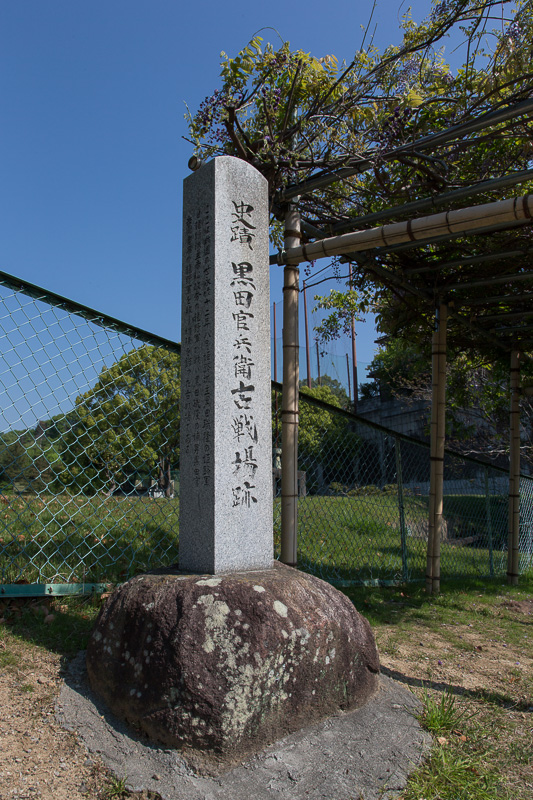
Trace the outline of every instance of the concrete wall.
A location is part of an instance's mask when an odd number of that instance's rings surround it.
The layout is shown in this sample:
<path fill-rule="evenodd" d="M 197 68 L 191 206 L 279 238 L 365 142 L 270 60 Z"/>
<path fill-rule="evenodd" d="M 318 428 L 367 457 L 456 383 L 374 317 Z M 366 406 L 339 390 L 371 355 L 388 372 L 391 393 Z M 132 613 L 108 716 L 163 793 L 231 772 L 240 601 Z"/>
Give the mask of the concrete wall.
<path fill-rule="evenodd" d="M 394 399 L 382 401 L 379 397 L 358 401 L 358 414 L 364 418 L 400 433 L 411 436 L 427 441 L 429 427 L 430 409 L 426 401 L 403 401 L 399 399 Z"/>

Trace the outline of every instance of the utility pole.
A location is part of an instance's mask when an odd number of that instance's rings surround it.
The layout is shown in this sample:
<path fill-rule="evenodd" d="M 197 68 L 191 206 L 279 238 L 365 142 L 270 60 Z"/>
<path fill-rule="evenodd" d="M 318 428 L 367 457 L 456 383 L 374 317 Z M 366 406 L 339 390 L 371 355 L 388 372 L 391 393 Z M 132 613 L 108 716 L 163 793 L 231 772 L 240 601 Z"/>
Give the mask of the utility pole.
<path fill-rule="evenodd" d="M 306 349 L 307 384 L 308 388 L 312 388 L 311 368 L 310 357 L 309 337 L 308 322 L 307 302 L 306 295 L 306 283 L 304 279 L 303 284 L 304 310 L 305 333 Z"/>

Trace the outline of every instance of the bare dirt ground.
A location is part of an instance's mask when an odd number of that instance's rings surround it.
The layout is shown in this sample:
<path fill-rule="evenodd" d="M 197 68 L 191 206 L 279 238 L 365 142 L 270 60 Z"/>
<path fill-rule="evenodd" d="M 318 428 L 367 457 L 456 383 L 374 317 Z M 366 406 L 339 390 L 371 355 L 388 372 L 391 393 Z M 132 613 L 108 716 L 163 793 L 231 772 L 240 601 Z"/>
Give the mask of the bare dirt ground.
<path fill-rule="evenodd" d="M 502 759 L 502 767 L 510 772 L 506 785 L 516 798 L 533 798 L 533 599 L 517 601 L 502 599 L 496 602 L 487 619 L 475 624 L 434 621 L 432 626 L 421 624 L 404 631 L 401 624 L 381 625 L 375 631 L 384 672 L 414 689 L 420 697 L 424 691 L 442 692 L 446 689 L 454 694 L 470 716 L 475 715 L 488 742 L 487 757 Z M 55 704 L 62 678 L 63 657 L 13 634 L 9 626 L 0 624 L 0 800 L 81 800 L 118 797 L 156 798 L 157 795 L 124 794 L 118 779 L 113 780 L 98 761 L 89 755 L 74 735 L 63 730 L 55 720 Z M 498 615 L 516 623 L 517 636 L 509 637 L 499 634 Z M 458 730 L 451 735 L 462 737 L 467 748 L 470 735 Z M 512 751 L 513 762 L 506 764 Z"/>
<path fill-rule="evenodd" d="M 463 695 L 468 695 L 469 691 L 488 691 L 501 693 L 502 698 L 508 696 L 510 690 L 517 690 L 517 701 L 528 699 L 527 684 L 533 677 L 533 643 L 530 638 L 519 644 L 507 642 L 485 635 L 491 631 L 474 630 L 469 626 L 441 623 L 442 634 L 422 628 L 418 635 L 397 643 L 398 631 L 396 627 L 386 626 L 376 632 L 376 636 L 380 649 L 381 663 L 396 677 L 415 675 L 428 684 L 445 684 Z M 521 601 L 507 601 L 501 607 L 511 611 L 518 621 L 522 618 L 533 627 L 533 600 Z M 459 641 L 463 647 L 456 647 Z"/>
<path fill-rule="evenodd" d="M 489 769 L 498 764 L 504 787 L 513 800 L 533 800 L 533 599 L 515 600 L 500 597 L 491 607 L 481 606 L 472 623 L 434 620 L 431 626 L 422 625 L 418 628 L 386 625 L 375 630 L 383 671 L 391 677 L 411 686 L 421 699 L 429 695 L 439 700 L 446 691 L 455 698 L 457 707 L 463 716 L 458 728 L 451 735 L 456 746 L 459 741 L 467 752 L 481 754 Z"/>
<path fill-rule="evenodd" d="M 99 770 L 74 736 L 61 729 L 55 721 L 55 703 L 61 681 L 61 657 L 22 643 L 10 641 L 8 648 L 5 642 L 0 640 L 0 656 L 4 653 L 4 662 L 9 662 L 0 673 L 0 706 L 2 710 L 0 722 L 0 796 L 2 800 L 43 798 L 43 800 L 87 800 L 87 796 L 96 797 L 100 780 Z"/>

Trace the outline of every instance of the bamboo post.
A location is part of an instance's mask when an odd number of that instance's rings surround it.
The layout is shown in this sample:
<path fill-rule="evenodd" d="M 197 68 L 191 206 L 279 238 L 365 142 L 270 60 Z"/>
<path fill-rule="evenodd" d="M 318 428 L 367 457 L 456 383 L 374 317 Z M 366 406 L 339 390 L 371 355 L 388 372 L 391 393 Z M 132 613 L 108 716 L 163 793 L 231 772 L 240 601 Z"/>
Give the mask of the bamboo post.
<path fill-rule="evenodd" d="M 490 576 L 494 578 L 494 566 L 493 543 L 492 518 L 491 511 L 491 499 L 489 485 L 489 475 L 488 468 L 486 465 L 484 469 L 485 481 L 486 514 L 487 534 L 488 534 L 489 564 Z"/>
<path fill-rule="evenodd" d="M 276 312 L 276 304 L 274 301 L 273 306 L 273 319 L 274 341 L 274 350 L 273 354 L 274 358 L 274 381 L 277 382 L 277 335 Z"/>
<path fill-rule="evenodd" d="M 277 331 L 276 308 L 276 304 L 274 301 L 273 306 L 273 319 L 274 341 L 274 361 L 273 365 L 274 369 L 274 380 L 277 384 Z M 279 447 L 279 403 L 278 392 L 276 389 L 274 393 L 275 397 L 275 445 L 276 451 Z M 275 491 L 273 496 L 276 496 Z"/>
<path fill-rule="evenodd" d="M 436 324 L 432 337 L 432 392 L 431 413 L 430 436 L 430 480 L 428 522 L 427 557 L 426 580 L 426 592 L 431 595 L 433 588 L 433 552 L 435 517 L 435 466 L 436 462 L 434 458 L 436 451 L 437 421 L 437 401 L 436 396 L 437 392 L 438 372 L 438 351 L 439 341 L 438 328 Z"/>
<path fill-rule="evenodd" d="M 520 390 L 520 353 L 514 349 L 511 354 L 510 383 L 511 396 L 510 405 L 510 453 L 508 525 L 508 566 L 507 570 L 508 584 L 517 585 L 519 576 L 519 510 L 520 488 L 520 410 L 519 406 Z"/>
<path fill-rule="evenodd" d="M 299 270 L 297 265 L 287 264 L 284 269 L 283 306 L 283 374 L 282 413 L 282 466 L 281 489 L 281 546 L 280 561 L 291 566 L 297 566 L 297 533 L 298 487 L 297 481 L 298 457 L 299 330 L 298 319 L 299 284 Z M 300 216 L 296 207 L 290 204 L 285 216 L 285 249 L 297 246 L 300 241 Z"/>
<path fill-rule="evenodd" d="M 394 440 L 395 444 L 396 470 L 398 491 L 399 518 L 400 528 L 401 545 L 402 559 L 402 578 L 405 583 L 408 579 L 408 561 L 405 516 L 402 469 L 401 452 L 401 443 L 396 436 Z"/>
<path fill-rule="evenodd" d="M 436 309 L 435 326 L 432 342 L 432 398 L 431 421 L 430 462 L 430 487 L 426 586 L 427 593 L 438 593 L 440 589 L 440 545 L 442 533 L 445 426 L 446 391 L 446 340 L 447 306 L 442 303 Z"/>
<path fill-rule="evenodd" d="M 447 351 L 447 308 L 446 304 L 441 304 L 439 310 L 439 365 L 437 398 L 438 404 L 438 418 L 435 484 L 435 539 L 433 551 L 433 593 L 440 593 L 440 553 L 443 524 L 443 493 L 444 471 L 445 430 L 446 412 L 446 373 Z"/>

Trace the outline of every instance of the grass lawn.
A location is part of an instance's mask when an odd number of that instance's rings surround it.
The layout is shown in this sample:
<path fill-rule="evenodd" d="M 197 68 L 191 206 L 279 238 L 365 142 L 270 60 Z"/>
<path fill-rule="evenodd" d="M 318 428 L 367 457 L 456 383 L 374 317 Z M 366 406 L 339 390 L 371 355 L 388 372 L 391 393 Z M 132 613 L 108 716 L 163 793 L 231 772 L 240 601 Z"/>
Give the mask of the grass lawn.
<path fill-rule="evenodd" d="M 0 513 L 0 583 L 13 583 L 19 581 L 35 583 L 121 582 L 136 573 L 153 567 L 176 562 L 178 557 L 178 534 L 179 502 L 174 500 L 137 497 L 29 496 L 6 495 L 1 498 Z"/>
<path fill-rule="evenodd" d="M 368 496 L 307 496 L 298 502 L 298 558 L 300 567 L 330 581 L 340 583 L 344 581 L 375 582 L 421 580 L 425 578 L 427 541 L 427 499 L 409 496 L 404 499 L 404 546 L 402 540 L 397 499 L 395 495 L 379 493 Z M 501 548 L 507 520 L 502 520 L 499 498 L 493 498 L 493 536 L 492 559 L 486 525 L 486 506 L 476 496 L 456 497 L 452 496 L 445 499 L 449 508 L 450 538 L 441 543 L 441 572 L 443 576 L 481 577 L 491 575 L 491 562 L 494 575 L 504 574 L 507 567 L 507 552 Z M 278 497 L 275 504 L 275 546 L 279 551 L 280 533 L 280 502 Z M 477 530 L 478 534 L 472 538 L 472 530 Z"/>
<path fill-rule="evenodd" d="M 155 566 L 175 563 L 178 558 L 179 500 L 139 497 L 109 497 L 2 495 L 0 499 L 0 583 L 116 583 Z M 425 574 L 427 529 L 427 498 L 409 496 L 405 497 L 403 541 L 396 495 L 378 492 L 367 496 L 308 496 L 300 499 L 298 553 L 301 568 L 333 582 L 393 582 L 423 579 Z M 476 577 L 505 573 L 507 555 L 504 549 L 506 519 L 503 519 L 501 498 L 493 498 L 491 509 L 492 552 L 489 547 L 485 498 L 473 496 L 446 497 L 449 537 L 441 546 L 441 572 L 443 576 Z M 280 535 L 280 501 L 278 497 L 274 504 L 274 549 L 279 555 Z"/>

